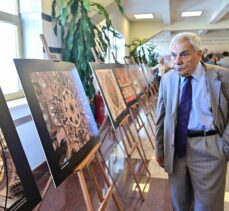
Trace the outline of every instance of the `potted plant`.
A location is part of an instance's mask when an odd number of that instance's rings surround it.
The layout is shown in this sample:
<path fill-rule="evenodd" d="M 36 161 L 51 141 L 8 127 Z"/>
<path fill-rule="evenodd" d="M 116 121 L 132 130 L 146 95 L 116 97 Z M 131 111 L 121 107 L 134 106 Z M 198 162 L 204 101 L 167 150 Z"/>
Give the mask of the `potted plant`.
<path fill-rule="evenodd" d="M 106 34 L 106 30 L 110 30 L 115 36 L 119 36 L 113 29 L 112 23 L 110 19 L 109 15 L 105 8 L 101 4 L 87 0 L 53 0 L 52 5 L 52 16 L 55 20 L 54 32 L 57 33 L 57 25 L 60 24 L 61 28 L 61 34 L 63 46 L 63 60 L 75 63 L 80 77 L 86 93 L 86 94 L 92 102 L 95 94 L 95 90 L 93 84 L 93 75 L 88 62 L 95 61 L 91 50 L 93 47 L 97 55 L 100 60 L 104 61 L 107 52 L 107 48 L 110 44 L 109 39 Z M 106 23 L 106 27 L 101 27 L 92 22 L 91 18 L 89 14 L 92 8 L 105 18 Z M 121 13 L 123 13 L 123 9 L 121 5 L 121 0 L 115 0 L 116 3 Z M 100 51 L 95 47 L 99 46 Z"/>
<path fill-rule="evenodd" d="M 125 45 L 130 48 L 130 56 L 134 61 L 136 63 L 142 63 L 147 64 L 150 66 L 154 66 L 158 63 L 157 60 L 158 55 L 155 51 L 155 47 L 156 47 L 153 43 L 149 42 L 147 42 L 147 39 L 134 39 L 129 45 Z"/>

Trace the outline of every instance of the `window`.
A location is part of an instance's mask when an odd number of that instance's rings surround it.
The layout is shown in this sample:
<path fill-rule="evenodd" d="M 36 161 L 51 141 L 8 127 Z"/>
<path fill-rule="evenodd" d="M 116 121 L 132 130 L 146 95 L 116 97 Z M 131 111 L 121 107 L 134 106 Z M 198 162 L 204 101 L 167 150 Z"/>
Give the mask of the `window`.
<path fill-rule="evenodd" d="M 124 59 L 123 59 L 125 55 L 125 40 L 123 36 L 119 33 L 119 38 L 113 36 L 113 34 L 109 31 L 107 31 L 107 36 L 109 37 L 111 45 L 111 50 L 109 47 L 108 50 L 106 60 L 105 62 L 108 63 L 113 63 L 115 62 L 113 56 L 114 55 L 116 59 L 119 63 L 124 63 Z M 116 33 L 118 33 L 117 30 Z"/>
<path fill-rule="evenodd" d="M 17 0 L 0 0 L 0 29 L 1 33 L 0 46 L 1 46 L 0 51 L 0 85 L 2 89 L 4 94 L 8 100 L 11 99 L 23 96 L 22 92 L 21 87 L 17 73 L 13 60 L 13 58 L 20 58 L 20 38 L 19 34 L 20 28 L 20 22 L 18 14 L 18 4 Z"/>
<path fill-rule="evenodd" d="M 18 15 L 18 5 L 17 0 L 0 0 L 0 11 L 8 13 L 15 15 Z"/>

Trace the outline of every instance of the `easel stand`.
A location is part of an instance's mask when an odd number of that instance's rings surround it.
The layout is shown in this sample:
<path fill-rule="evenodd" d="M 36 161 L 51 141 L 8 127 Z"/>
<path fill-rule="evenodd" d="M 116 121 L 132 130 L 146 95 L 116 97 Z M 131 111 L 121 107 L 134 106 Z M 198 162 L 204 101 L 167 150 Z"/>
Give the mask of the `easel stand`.
<path fill-rule="evenodd" d="M 98 152 L 97 154 L 98 151 L 101 157 L 101 152 L 99 152 L 99 151 L 101 144 L 96 144 L 94 148 L 91 151 L 76 169 L 77 175 L 78 175 L 81 187 L 88 211 L 92 211 L 94 210 L 92 204 L 88 190 L 86 183 L 86 182 L 83 171 L 86 167 L 88 167 L 90 174 L 91 174 L 96 186 L 96 190 L 101 204 L 98 210 L 101 211 L 105 210 L 106 207 L 111 197 L 112 197 L 118 210 L 120 211 L 122 210 L 116 197 L 114 193 L 114 186 L 110 184 L 110 183 L 106 175 L 103 167 L 98 157 Z M 102 174 L 108 187 L 107 193 L 106 193 L 104 197 L 103 198 L 101 187 L 100 189 L 99 184 L 97 178 L 95 177 L 95 173 L 92 165 L 91 164 L 93 160 L 98 164 L 98 168 L 100 168 L 95 171 L 101 171 Z"/>
<path fill-rule="evenodd" d="M 153 82 L 150 88 L 150 93 L 151 95 L 149 99 L 151 103 L 150 104 L 154 114 L 156 114 L 155 108 L 154 107 L 154 103 L 156 99 L 157 101 L 158 95 L 158 89 L 156 83 L 157 82 Z"/>
<path fill-rule="evenodd" d="M 139 104 L 138 102 L 134 104 L 130 107 L 130 114 L 132 119 L 134 123 L 135 128 L 137 132 L 139 140 L 141 139 L 140 134 L 139 134 L 142 128 L 143 129 L 144 129 L 148 138 L 153 149 L 154 149 L 154 146 L 153 141 L 150 136 L 148 132 L 140 114 L 139 108 Z"/>
<path fill-rule="evenodd" d="M 44 34 L 40 34 L 40 36 L 44 49 L 47 54 L 49 60 L 58 61 L 59 61 L 59 60 L 56 55 L 51 53 L 47 43 L 47 41 Z"/>
<path fill-rule="evenodd" d="M 148 89 L 148 93 L 144 95 L 146 95 L 146 96 L 149 109 L 152 111 L 154 116 L 156 116 L 156 112 L 153 106 L 153 102 L 156 96 L 155 95 L 152 89 L 152 87 L 149 87 Z M 155 120 L 154 121 L 155 123 Z"/>
<path fill-rule="evenodd" d="M 120 145 L 119 141 L 112 126 L 110 124 L 104 136 L 102 142 L 103 142 L 109 134 L 109 137 L 112 133 L 111 139 L 116 142 L 117 145 L 119 145 L 123 152 L 126 156 L 126 161 L 131 175 L 133 176 L 135 184 L 136 184 L 136 188 L 139 192 L 141 198 L 143 202 L 144 200 L 143 191 L 144 191 L 149 181 L 149 177 L 148 177 L 146 182 L 143 188 L 140 187 L 140 180 L 137 174 L 137 173 L 139 169 L 135 169 L 135 170 L 132 168 L 131 159 L 133 152 L 137 149 L 144 167 L 145 167 L 146 170 L 149 176 L 150 176 L 150 174 L 149 170 L 147 166 L 147 163 L 142 154 L 139 147 L 139 142 L 136 142 L 135 139 L 129 138 L 129 135 L 127 135 L 128 137 L 126 141 L 128 142 L 126 143 L 124 139 L 125 138 L 124 135 L 128 134 L 126 130 L 127 130 L 126 127 L 129 127 L 123 122 L 127 121 L 128 118 L 125 119 L 127 120 L 122 121 L 122 122 L 119 127 L 124 127 L 123 129 L 119 128 L 119 130 L 125 129 L 123 130 L 125 130 L 124 134 L 121 130 L 120 132 L 121 138 L 122 143 L 123 141 L 124 149 Z M 106 168 L 108 168 L 108 172 L 114 184 L 115 184 L 114 180 L 110 172 L 109 168 L 106 165 Z M 118 192 L 118 187 L 117 190 Z M 130 146 L 131 144 L 131 148 Z"/>
<path fill-rule="evenodd" d="M 142 154 L 139 146 L 140 140 L 138 141 L 136 141 L 128 125 L 128 120 L 129 116 L 128 114 L 120 124 L 118 128 L 120 133 L 122 142 L 124 147 L 124 153 L 126 154 L 127 158 L 127 164 L 130 170 L 130 171 L 134 178 L 134 180 L 136 184 L 136 188 L 138 189 L 142 201 L 144 201 L 143 191 L 144 191 L 149 181 L 149 178 L 151 175 L 147 165 L 147 161 L 146 160 Z M 133 154 L 136 149 L 138 153 L 143 164 L 143 166 L 148 174 L 149 177 L 147 179 L 143 188 L 141 189 L 140 185 L 140 181 L 136 174 L 136 171 L 137 173 L 139 169 L 135 170 L 132 169 L 131 164 L 131 159 Z M 117 138 L 114 130 L 112 130 L 114 139 L 119 146 L 119 142 Z"/>
<path fill-rule="evenodd" d="M 153 122 L 153 123 L 155 127 L 155 122 L 154 117 L 151 111 L 150 112 L 150 108 L 147 104 L 147 99 L 145 98 L 147 98 L 145 94 L 144 94 L 140 97 L 139 102 L 140 106 L 142 107 L 148 122 L 152 132 L 155 138 L 155 135 L 153 127 L 149 119 L 149 115 L 150 116 Z"/>

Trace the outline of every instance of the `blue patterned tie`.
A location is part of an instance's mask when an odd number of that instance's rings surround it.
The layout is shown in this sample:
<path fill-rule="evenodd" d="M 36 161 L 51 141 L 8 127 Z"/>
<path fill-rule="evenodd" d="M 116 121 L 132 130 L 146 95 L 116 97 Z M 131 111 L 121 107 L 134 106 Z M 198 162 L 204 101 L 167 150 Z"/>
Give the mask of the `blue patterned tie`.
<path fill-rule="evenodd" d="M 187 134 L 187 130 L 192 101 L 192 86 L 191 84 L 192 76 L 189 76 L 185 78 L 184 85 L 182 90 L 182 94 L 180 102 L 178 109 L 177 123 L 175 135 L 175 153 L 178 157 L 182 157 L 186 155 Z"/>

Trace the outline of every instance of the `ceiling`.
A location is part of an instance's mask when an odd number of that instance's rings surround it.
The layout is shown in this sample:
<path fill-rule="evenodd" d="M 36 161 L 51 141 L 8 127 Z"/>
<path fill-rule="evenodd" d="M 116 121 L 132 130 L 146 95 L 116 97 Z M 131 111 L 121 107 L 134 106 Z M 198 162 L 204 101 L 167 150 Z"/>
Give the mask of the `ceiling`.
<path fill-rule="evenodd" d="M 210 31 L 219 30 L 229 30 L 229 0 L 171 0 L 121 0 L 124 8 L 125 15 L 130 22 L 132 23 L 144 21 L 142 20 L 137 20 L 134 18 L 134 14 L 147 13 L 153 13 L 155 19 L 148 20 L 143 20 L 150 22 L 157 24 L 159 24 L 163 27 L 163 31 L 181 31 L 185 30 L 194 31 L 198 30 L 199 34 L 205 34 Z M 202 10 L 203 12 L 201 17 L 181 17 L 181 11 L 193 11 L 195 10 Z M 99 0 L 97 1 L 106 6 L 112 3 L 112 0 Z"/>

